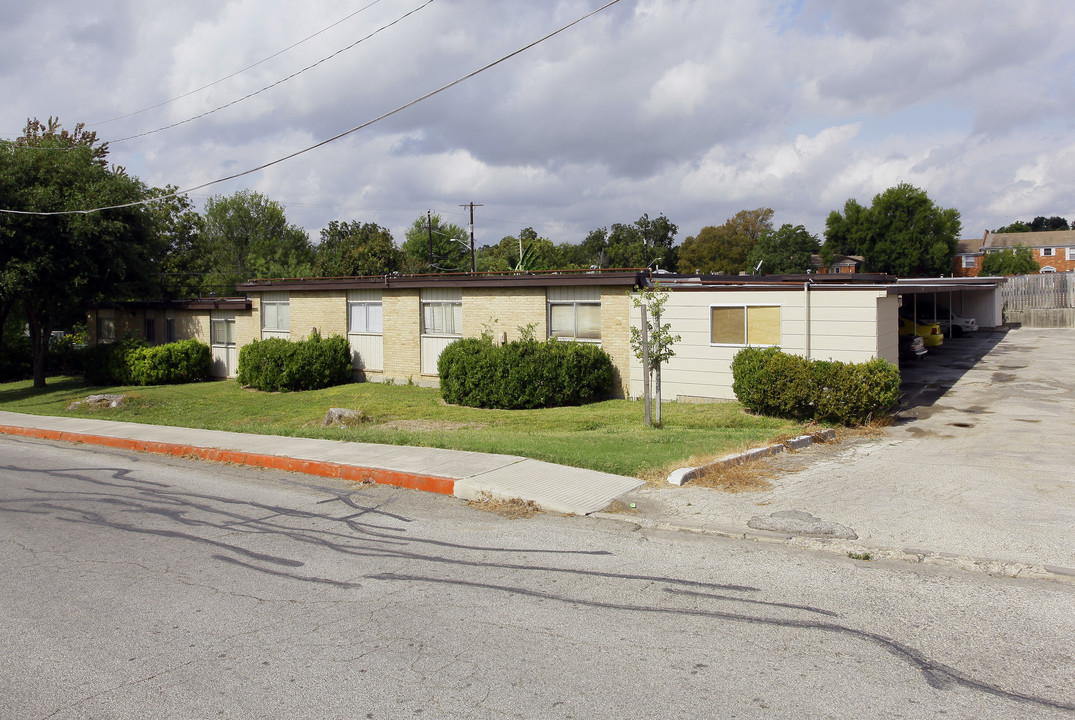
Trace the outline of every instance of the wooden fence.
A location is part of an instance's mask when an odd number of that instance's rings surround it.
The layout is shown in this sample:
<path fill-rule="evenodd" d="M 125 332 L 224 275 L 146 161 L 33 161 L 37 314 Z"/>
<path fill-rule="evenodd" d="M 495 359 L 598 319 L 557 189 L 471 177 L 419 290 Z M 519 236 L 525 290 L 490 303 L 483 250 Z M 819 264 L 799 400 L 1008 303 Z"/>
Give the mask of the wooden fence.
<path fill-rule="evenodd" d="M 1002 300 L 1006 311 L 1021 311 L 1035 309 L 1075 308 L 1075 273 L 1042 273 L 1044 274 L 1009 277 L 1002 287 Z"/>

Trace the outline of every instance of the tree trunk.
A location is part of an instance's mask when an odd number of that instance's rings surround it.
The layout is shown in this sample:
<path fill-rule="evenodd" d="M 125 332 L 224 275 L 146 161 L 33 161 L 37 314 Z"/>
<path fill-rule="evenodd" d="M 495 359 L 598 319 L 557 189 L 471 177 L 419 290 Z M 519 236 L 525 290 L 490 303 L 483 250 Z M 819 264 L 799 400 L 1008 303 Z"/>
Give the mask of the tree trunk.
<path fill-rule="evenodd" d="M 27 307 L 27 316 L 30 332 L 30 336 L 33 359 L 32 363 L 33 375 L 33 388 L 42 389 L 46 387 L 46 359 L 48 347 L 48 340 L 51 330 L 48 322 L 42 323 L 41 319 Z"/>
<path fill-rule="evenodd" d="M 657 427 L 662 427 L 661 412 L 661 365 L 657 363 L 655 370 L 654 415 L 654 422 Z"/>
<path fill-rule="evenodd" d="M 646 427 L 652 427 L 650 380 L 650 364 L 648 330 L 647 306 L 643 303 L 640 308 L 641 312 L 641 327 L 643 386 L 644 390 L 644 417 Z"/>

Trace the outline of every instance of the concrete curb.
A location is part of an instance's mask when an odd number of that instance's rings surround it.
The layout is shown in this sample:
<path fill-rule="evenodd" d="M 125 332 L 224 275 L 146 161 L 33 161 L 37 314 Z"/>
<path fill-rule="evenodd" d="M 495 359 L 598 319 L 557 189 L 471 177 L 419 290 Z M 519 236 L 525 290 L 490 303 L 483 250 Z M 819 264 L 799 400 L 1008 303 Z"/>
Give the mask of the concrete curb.
<path fill-rule="evenodd" d="M 783 442 L 726 456 L 704 466 L 677 469 L 668 476 L 667 480 L 670 484 L 681 486 L 690 481 L 697 478 L 707 470 L 734 466 L 780 453 L 786 450 L 800 450 L 809 447 L 816 442 L 827 442 L 836 438 L 836 431 L 830 428 L 811 434 L 801 435 Z"/>
<path fill-rule="evenodd" d="M 323 461 L 307 460 L 274 455 L 170 443 L 104 436 L 81 433 L 0 425 L 0 434 L 96 445 L 120 449 L 266 468 L 359 482 L 369 482 L 454 496 L 455 479 L 440 476 Z"/>
<path fill-rule="evenodd" d="M 667 530 L 781 545 L 802 549 L 828 552 L 846 557 L 849 553 L 870 555 L 870 561 L 882 559 L 947 567 L 999 576 L 1028 579 L 1042 579 L 1075 584 L 1075 568 L 967 556 L 912 548 L 896 549 L 859 543 L 843 540 L 797 536 L 789 534 L 755 530 L 740 531 L 705 523 L 692 523 L 688 521 L 664 522 L 624 514 L 597 512 L 590 517 L 632 524 L 649 529 Z"/>

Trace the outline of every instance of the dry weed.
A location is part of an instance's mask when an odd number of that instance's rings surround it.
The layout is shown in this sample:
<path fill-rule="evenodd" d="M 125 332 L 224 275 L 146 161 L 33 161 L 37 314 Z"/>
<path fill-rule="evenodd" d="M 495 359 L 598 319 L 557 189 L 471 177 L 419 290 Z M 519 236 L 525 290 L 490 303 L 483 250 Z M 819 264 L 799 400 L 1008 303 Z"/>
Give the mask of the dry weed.
<path fill-rule="evenodd" d="M 710 488 L 730 493 L 755 492 L 767 490 L 772 487 L 768 479 L 771 474 L 762 460 L 721 467 L 709 467 L 703 470 L 699 477 L 690 480 L 690 485 Z"/>
<path fill-rule="evenodd" d="M 543 512 L 534 501 L 517 498 L 508 498 L 504 499 L 494 498 L 488 491 L 482 491 L 477 498 L 467 501 L 467 505 L 484 511 L 493 513 L 509 519 L 526 519 Z"/>
<path fill-rule="evenodd" d="M 613 500 L 609 505 L 602 510 L 602 512 L 612 514 L 618 514 L 622 515 L 627 514 L 638 514 L 638 508 L 631 505 L 626 504 L 619 500 Z"/>

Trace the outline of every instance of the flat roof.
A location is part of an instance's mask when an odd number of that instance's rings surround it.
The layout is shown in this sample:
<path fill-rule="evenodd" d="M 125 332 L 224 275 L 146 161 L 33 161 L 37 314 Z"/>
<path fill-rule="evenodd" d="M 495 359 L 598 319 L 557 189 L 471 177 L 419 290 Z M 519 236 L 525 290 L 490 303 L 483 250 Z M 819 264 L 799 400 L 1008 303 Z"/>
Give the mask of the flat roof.
<path fill-rule="evenodd" d="M 241 292 L 251 292 L 305 290 L 326 290 L 392 288 L 398 289 L 440 287 L 536 287 L 582 285 L 629 286 L 644 285 L 650 271 L 643 269 L 622 269 L 600 270 L 588 270 L 547 271 L 520 273 L 497 273 L 402 275 L 320 278 L 260 279 L 238 284 L 236 288 Z"/>

